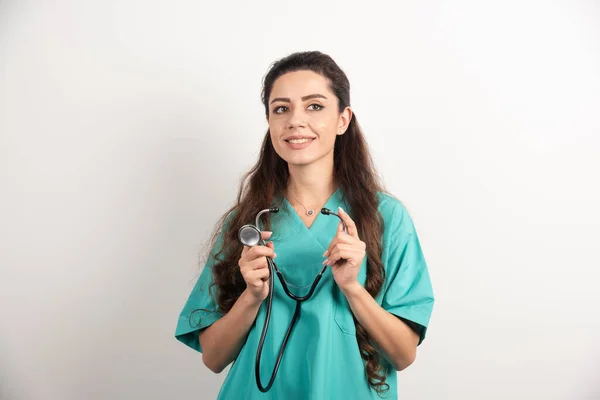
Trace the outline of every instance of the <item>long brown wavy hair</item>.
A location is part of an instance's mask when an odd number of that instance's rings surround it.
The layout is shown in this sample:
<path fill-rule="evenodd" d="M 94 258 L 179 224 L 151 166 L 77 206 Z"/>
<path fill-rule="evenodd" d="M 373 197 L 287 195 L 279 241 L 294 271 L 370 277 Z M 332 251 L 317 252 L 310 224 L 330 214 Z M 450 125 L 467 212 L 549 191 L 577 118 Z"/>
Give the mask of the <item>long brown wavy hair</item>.
<path fill-rule="evenodd" d="M 213 268 L 214 283 L 217 288 L 217 302 L 220 313 L 227 313 L 247 286 L 237 265 L 243 248 L 237 237 L 239 227 L 252 221 L 257 211 L 271 204 L 276 196 L 285 193 L 290 178 L 287 163 L 275 152 L 268 129 L 264 137 L 258 161 L 243 177 L 239 189 L 236 204 L 226 212 L 220 220 L 212 240 L 212 247 L 222 229 L 223 237 L 221 250 L 215 255 L 216 262 Z M 354 113 L 345 134 L 337 136 L 334 149 L 334 179 L 336 186 L 340 188 L 350 208 L 360 237 L 366 244 L 367 258 L 366 289 L 374 298 L 380 292 L 385 278 L 385 272 L 381 257 L 382 248 L 380 240 L 383 229 L 383 222 L 378 211 L 377 192 L 383 190 L 375 170 L 365 139 Z M 329 80 L 330 88 L 336 96 L 340 114 L 350 103 L 350 85 L 346 75 L 330 56 L 317 51 L 293 53 L 274 63 L 263 80 L 262 100 L 267 116 L 269 115 L 269 98 L 275 81 L 284 74 L 301 70 L 308 70 L 320 74 Z M 386 378 L 389 366 L 384 366 L 381 357 L 371 342 L 367 332 L 355 318 L 356 336 L 369 384 L 379 393 L 389 390 Z M 270 230 L 270 221 L 267 215 L 265 228 Z"/>

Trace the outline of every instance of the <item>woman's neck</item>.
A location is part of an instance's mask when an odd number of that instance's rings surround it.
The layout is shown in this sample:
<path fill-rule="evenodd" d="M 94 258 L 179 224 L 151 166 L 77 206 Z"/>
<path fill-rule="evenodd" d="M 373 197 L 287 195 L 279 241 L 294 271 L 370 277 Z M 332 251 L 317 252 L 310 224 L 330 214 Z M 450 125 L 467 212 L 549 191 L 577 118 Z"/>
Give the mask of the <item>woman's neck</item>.
<path fill-rule="evenodd" d="M 292 200 L 300 203 L 306 207 L 320 207 L 332 194 L 336 189 L 333 173 L 333 158 L 329 163 L 326 156 L 321 161 L 301 166 L 289 165 L 289 169 L 290 177 L 286 195 Z"/>

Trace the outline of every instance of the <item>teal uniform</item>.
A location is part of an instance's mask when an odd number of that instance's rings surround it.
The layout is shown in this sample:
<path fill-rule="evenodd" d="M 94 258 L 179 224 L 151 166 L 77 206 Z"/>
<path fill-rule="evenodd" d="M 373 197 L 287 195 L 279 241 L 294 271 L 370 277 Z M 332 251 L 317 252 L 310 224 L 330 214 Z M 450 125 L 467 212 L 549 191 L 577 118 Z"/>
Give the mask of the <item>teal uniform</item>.
<path fill-rule="evenodd" d="M 245 343 L 230 369 L 217 399 L 286 399 L 397 399 L 397 372 L 390 366 L 386 382 L 390 387 L 388 392 L 380 396 L 369 386 L 356 338 L 356 330 L 349 304 L 333 279 L 331 268 L 327 268 L 312 297 L 302 303 L 301 314 L 288 342 L 279 370 L 272 387 L 267 393 L 260 392 L 255 382 L 255 358 L 265 318 L 267 301 L 263 302 Z M 379 209 L 384 221 L 382 261 L 386 271 L 385 283 L 376 300 L 385 310 L 420 326 L 420 343 L 425 337 L 434 302 L 433 293 L 428 271 L 414 225 L 407 211 L 399 201 L 387 194 L 379 193 Z M 322 268 L 323 254 L 335 234 L 340 221 L 337 217 L 318 214 L 311 227 L 307 227 L 285 198 L 279 198 L 272 204 L 280 207 L 280 212 L 271 216 L 273 234 L 271 238 L 277 254 L 276 263 L 294 294 L 303 295 L 307 293 L 314 279 Z M 200 309 L 216 310 L 215 287 L 208 289 L 212 282 L 212 268 L 215 260 L 211 257 L 204 268 L 179 317 L 175 334 L 177 340 L 202 353 L 198 338 L 199 331 L 217 321 L 223 315 L 216 311 L 196 311 Z M 286 295 L 279 280 L 275 276 L 273 308 L 261 358 L 261 381 L 263 386 L 267 385 L 283 340 L 297 303 Z M 352 218 L 352 212 L 344 201 L 342 192 L 338 189 L 328 200 L 324 207 L 336 212 L 340 205 Z M 359 282 L 364 286 L 366 278 L 366 256 L 358 275 Z"/>

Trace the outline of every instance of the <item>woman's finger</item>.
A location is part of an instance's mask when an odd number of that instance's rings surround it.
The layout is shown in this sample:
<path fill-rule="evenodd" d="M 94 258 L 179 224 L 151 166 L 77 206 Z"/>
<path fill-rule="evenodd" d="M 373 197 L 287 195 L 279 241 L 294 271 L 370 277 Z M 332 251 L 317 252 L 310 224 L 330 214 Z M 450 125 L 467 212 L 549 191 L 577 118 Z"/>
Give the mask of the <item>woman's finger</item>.
<path fill-rule="evenodd" d="M 263 240 L 263 241 L 268 239 L 272 236 L 272 232 L 270 231 L 261 231 L 261 240 Z M 242 258 L 252 247 L 247 246 L 243 246 L 242 254 Z"/>
<path fill-rule="evenodd" d="M 264 257 L 268 257 L 275 258 L 274 247 L 262 246 L 253 246 L 245 255 L 245 260 L 247 261 L 251 261 L 257 258 Z"/>
<path fill-rule="evenodd" d="M 344 233 L 343 231 L 339 233 L 338 233 L 335 238 L 338 244 L 339 243 L 348 244 L 353 245 L 357 243 L 359 239 Z"/>
<path fill-rule="evenodd" d="M 249 271 L 260 269 L 265 269 L 268 267 L 268 263 L 265 257 L 261 257 L 259 258 L 245 262 L 243 266 L 243 269 Z"/>
<path fill-rule="evenodd" d="M 327 260 L 327 265 L 333 265 L 337 263 L 340 259 L 344 259 L 347 260 L 347 259 L 341 251 L 337 250 L 332 253 L 332 254 Z"/>
<path fill-rule="evenodd" d="M 347 256 L 356 253 L 352 246 L 347 244 L 338 244 L 332 249 L 331 253 L 323 263 L 323 265 L 332 265 L 341 258 L 348 259 Z"/>
<path fill-rule="evenodd" d="M 263 268 L 261 269 L 257 269 L 250 272 L 250 275 L 251 279 L 264 281 L 268 280 L 270 274 L 270 270 L 267 268 Z"/>
<path fill-rule="evenodd" d="M 329 245 L 325 251 L 322 256 L 324 257 L 328 257 L 332 250 L 337 244 L 338 243 L 338 239 L 337 236 L 333 238 L 329 244 Z"/>
<path fill-rule="evenodd" d="M 261 231 L 261 238 L 262 240 L 266 240 L 270 238 L 271 237 L 273 232 L 271 231 Z"/>
<path fill-rule="evenodd" d="M 345 260 L 347 262 L 351 262 L 356 259 L 358 255 L 356 252 L 348 250 L 341 250 L 336 252 L 335 252 L 329 260 L 329 265 L 333 265 L 337 263 L 337 262 L 341 260 Z"/>
<path fill-rule="evenodd" d="M 358 241 L 357 240 L 357 239 L 353 237 L 342 232 L 339 232 L 330 243 L 326 251 L 322 256 L 327 257 L 335 246 L 341 244 L 347 244 L 352 246 L 356 246 Z"/>
<path fill-rule="evenodd" d="M 356 238 L 358 238 L 358 234 L 356 226 L 354 222 L 346 212 L 340 207 L 339 206 L 338 212 L 343 221 L 346 223 L 348 234 Z"/>

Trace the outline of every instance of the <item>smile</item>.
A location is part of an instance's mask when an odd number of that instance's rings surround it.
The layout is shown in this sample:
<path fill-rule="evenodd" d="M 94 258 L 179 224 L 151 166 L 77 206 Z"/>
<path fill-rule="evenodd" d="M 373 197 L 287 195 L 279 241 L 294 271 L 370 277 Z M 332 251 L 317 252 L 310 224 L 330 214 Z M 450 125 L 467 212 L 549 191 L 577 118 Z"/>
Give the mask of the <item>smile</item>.
<path fill-rule="evenodd" d="M 301 137 L 294 137 L 290 138 L 285 140 L 285 141 L 288 147 L 294 150 L 298 150 L 303 149 L 311 145 L 315 138 Z"/>
<path fill-rule="evenodd" d="M 296 144 L 306 143 L 314 139 L 305 138 L 303 139 L 293 139 L 287 140 L 289 143 Z"/>

